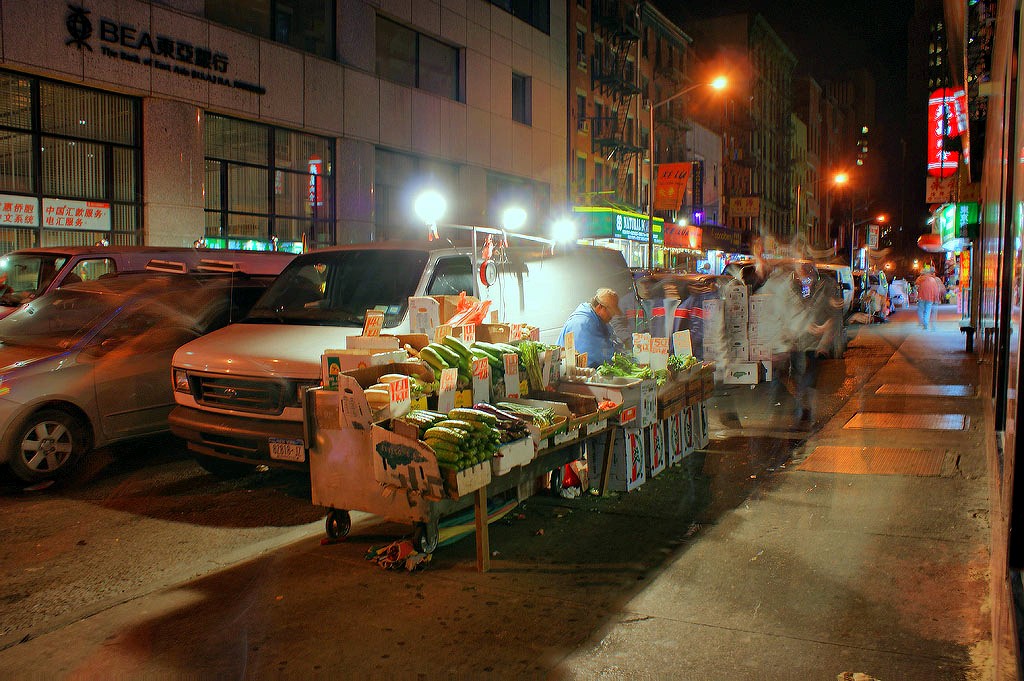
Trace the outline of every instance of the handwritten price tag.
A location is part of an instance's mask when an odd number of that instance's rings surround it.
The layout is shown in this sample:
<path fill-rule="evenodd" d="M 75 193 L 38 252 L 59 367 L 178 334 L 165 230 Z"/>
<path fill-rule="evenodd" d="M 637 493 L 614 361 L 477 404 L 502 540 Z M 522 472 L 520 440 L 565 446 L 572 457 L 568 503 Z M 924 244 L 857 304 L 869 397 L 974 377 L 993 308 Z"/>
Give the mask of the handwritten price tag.
<path fill-rule="evenodd" d="M 516 398 L 520 396 L 520 389 L 519 368 L 518 355 L 514 353 L 503 354 L 505 373 L 506 396 L 510 398 Z"/>
<path fill-rule="evenodd" d="M 455 394 L 458 375 L 458 368 L 449 368 L 442 370 L 439 384 L 438 399 L 438 410 L 446 413 L 455 407 Z"/>
<path fill-rule="evenodd" d="M 667 369 L 669 349 L 669 338 L 651 338 L 650 366 L 654 370 Z"/>
<path fill-rule="evenodd" d="M 577 362 L 576 366 L 581 367 L 588 367 L 588 353 L 584 352 L 577 355 Z"/>
<path fill-rule="evenodd" d="M 574 339 L 574 332 L 570 331 L 565 334 L 565 344 L 564 346 L 568 356 L 574 356 L 576 351 Z"/>
<path fill-rule="evenodd" d="M 636 358 L 638 363 L 642 365 L 650 365 L 651 335 L 648 333 L 633 333 L 633 353 Z"/>
<path fill-rule="evenodd" d="M 383 327 L 384 317 L 384 312 L 379 310 L 366 310 L 363 332 L 363 336 L 379 336 Z"/>
<path fill-rule="evenodd" d="M 523 334 L 523 325 L 520 323 L 512 323 L 510 330 L 510 340 L 513 341 L 522 340 Z"/>
<path fill-rule="evenodd" d="M 452 326 L 448 324 L 441 324 L 435 328 L 434 338 L 434 342 L 441 342 L 443 338 L 444 338 L 452 334 Z"/>
<path fill-rule="evenodd" d="M 473 325 L 466 325 L 458 327 L 459 332 L 458 336 L 464 341 L 468 343 L 476 341 L 476 327 Z"/>
<path fill-rule="evenodd" d="M 674 354 L 678 356 L 685 357 L 692 355 L 692 344 L 690 330 L 682 330 L 673 333 L 672 338 Z"/>
<path fill-rule="evenodd" d="M 473 397 L 474 403 L 490 401 L 490 385 L 491 371 L 489 361 L 485 358 L 473 360 L 471 365 L 473 380 Z"/>
<path fill-rule="evenodd" d="M 390 397 L 391 409 L 391 413 L 392 417 L 396 417 L 401 416 L 408 412 L 411 407 L 410 379 L 407 377 L 402 379 L 390 382 L 388 385 Z"/>

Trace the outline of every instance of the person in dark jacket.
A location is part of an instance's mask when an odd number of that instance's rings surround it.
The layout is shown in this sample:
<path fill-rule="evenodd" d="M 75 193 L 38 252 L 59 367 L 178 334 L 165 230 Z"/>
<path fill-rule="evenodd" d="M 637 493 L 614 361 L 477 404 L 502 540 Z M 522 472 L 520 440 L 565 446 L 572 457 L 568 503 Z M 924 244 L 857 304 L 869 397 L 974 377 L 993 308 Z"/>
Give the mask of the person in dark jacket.
<path fill-rule="evenodd" d="M 612 319 L 623 315 L 619 305 L 619 295 L 611 288 L 599 288 L 589 302 L 581 303 L 570 315 L 564 324 L 557 343 L 564 347 L 566 334 L 573 331 L 576 352 L 587 353 L 588 367 L 596 367 L 611 359 L 612 355 L 619 349 L 620 343 L 616 337 L 610 323 Z"/>

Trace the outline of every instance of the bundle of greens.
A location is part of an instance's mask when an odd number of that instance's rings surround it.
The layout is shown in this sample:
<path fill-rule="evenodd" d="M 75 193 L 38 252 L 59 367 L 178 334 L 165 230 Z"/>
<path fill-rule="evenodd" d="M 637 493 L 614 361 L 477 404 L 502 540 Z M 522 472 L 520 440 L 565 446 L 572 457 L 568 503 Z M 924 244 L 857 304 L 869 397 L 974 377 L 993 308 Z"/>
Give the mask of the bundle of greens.
<path fill-rule="evenodd" d="M 544 344 L 539 342 L 527 340 L 523 340 L 518 342 L 516 346 L 519 357 L 521 367 L 525 372 L 530 390 L 542 390 L 544 386 L 540 354 L 549 348 Z"/>
<path fill-rule="evenodd" d="M 621 353 L 615 353 L 609 361 L 602 364 L 597 368 L 597 374 L 601 376 L 618 377 L 628 377 L 646 379 L 654 377 L 654 374 L 649 367 L 638 365 L 632 356 Z"/>
<path fill-rule="evenodd" d="M 683 356 L 675 355 L 670 355 L 668 359 L 668 369 L 673 372 L 684 371 L 693 366 L 699 363 L 696 357 L 692 355 Z"/>
<path fill-rule="evenodd" d="M 541 428 L 549 426 L 553 424 L 555 420 L 555 413 L 553 409 L 549 408 L 531 406 L 507 402 L 501 402 L 494 406 L 505 412 L 512 414 Z"/>

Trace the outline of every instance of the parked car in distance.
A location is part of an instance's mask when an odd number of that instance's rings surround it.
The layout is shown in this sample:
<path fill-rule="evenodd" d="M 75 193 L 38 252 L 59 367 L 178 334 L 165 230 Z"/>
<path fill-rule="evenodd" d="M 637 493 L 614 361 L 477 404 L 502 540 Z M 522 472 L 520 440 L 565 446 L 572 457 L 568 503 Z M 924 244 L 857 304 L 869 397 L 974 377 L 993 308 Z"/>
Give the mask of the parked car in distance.
<path fill-rule="evenodd" d="M 89 450 L 125 439 L 167 430 L 167 416 L 174 404 L 171 381 L 171 356 L 180 345 L 243 317 L 273 279 L 243 275 L 206 275 L 140 273 L 108 276 L 98 280 L 68 285 L 32 300 L 0 322 L 0 463 L 7 463 L 15 475 L 28 482 L 58 478 Z"/>
<path fill-rule="evenodd" d="M 45 293 L 67 284 L 97 279 L 108 274 L 145 270 L 149 267 L 183 271 L 222 271 L 231 269 L 253 275 L 276 275 L 295 257 L 293 253 L 143 246 L 110 246 L 29 248 L 10 252 L 0 258 L 0 317 L 9 314 L 20 305 Z"/>

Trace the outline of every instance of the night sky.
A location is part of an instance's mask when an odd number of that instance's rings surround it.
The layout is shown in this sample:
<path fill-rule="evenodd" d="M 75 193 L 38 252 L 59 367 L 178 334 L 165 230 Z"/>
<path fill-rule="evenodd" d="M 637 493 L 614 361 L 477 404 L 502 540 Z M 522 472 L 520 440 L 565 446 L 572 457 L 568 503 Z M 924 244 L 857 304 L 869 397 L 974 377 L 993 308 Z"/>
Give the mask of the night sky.
<path fill-rule="evenodd" d="M 796 74 L 808 74 L 820 81 L 838 77 L 851 68 L 867 67 L 873 74 L 876 82 L 876 119 L 878 136 L 873 147 L 882 158 L 884 168 L 898 168 L 900 163 L 900 140 L 906 133 L 906 114 L 907 30 L 914 8 L 913 0 L 847 0 L 843 3 L 832 0 L 715 0 L 712 4 L 662 0 L 654 3 L 686 32 L 688 23 L 704 17 L 744 12 L 761 13 L 798 58 Z M 895 197 L 879 197 L 881 203 L 894 205 L 899 200 Z M 900 181 L 899 175 L 892 175 L 882 186 L 891 186 Z"/>

